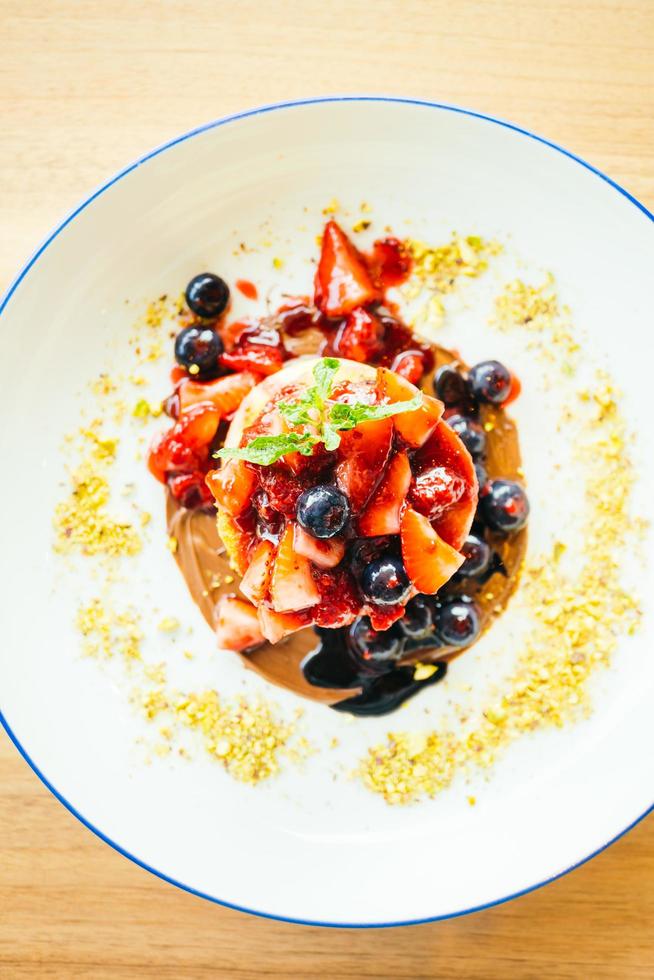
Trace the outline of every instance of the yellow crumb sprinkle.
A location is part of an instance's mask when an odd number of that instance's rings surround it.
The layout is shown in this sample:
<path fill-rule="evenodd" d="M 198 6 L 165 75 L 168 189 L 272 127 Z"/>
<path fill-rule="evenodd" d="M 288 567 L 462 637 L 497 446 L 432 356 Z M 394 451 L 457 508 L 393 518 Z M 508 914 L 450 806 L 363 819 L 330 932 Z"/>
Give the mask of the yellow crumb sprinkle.
<path fill-rule="evenodd" d="M 272 261 L 273 268 L 277 270 L 281 270 L 284 266 L 284 260 L 279 257 L 274 257 Z"/>
<path fill-rule="evenodd" d="M 171 633 L 177 631 L 181 625 L 177 617 L 167 616 L 160 621 L 158 625 L 158 629 L 163 632 Z"/>
<path fill-rule="evenodd" d="M 489 258 L 502 250 L 498 242 L 487 240 L 475 235 L 463 236 L 454 234 L 448 243 L 438 246 L 431 246 L 423 242 L 409 238 L 404 243 L 413 260 L 411 277 L 401 292 L 410 300 L 419 298 L 423 300 L 411 323 L 415 328 L 425 330 L 441 328 L 445 319 L 445 307 L 440 296 L 454 291 L 462 278 L 476 278 L 487 269 Z"/>
<path fill-rule="evenodd" d="M 364 201 L 365 202 L 361 202 L 360 207 L 360 211 L 363 213 L 369 213 L 373 210 L 370 204 Z"/>
<path fill-rule="evenodd" d="M 176 554 L 178 549 L 178 539 L 174 536 L 170 535 L 167 539 L 166 544 L 167 549 L 173 554 Z"/>
<path fill-rule="evenodd" d="M 116 380 L 106 373 L 103 373 L 91 383 L 91 389 L 94 394 L 99 397 L 104 397 L 115 392 L 118 386 Z"/>
<path fill-rule="evenodd" d="M 352 225 L 352 231 L 355 233 L 359 233 L 368 229 L 371 225 L 371 221 L 364 219 L 360 219 Z"/>
<path fill-rule="evenodd" d="M 55 549 L 61 553 L 78 550 L 87 555 L 102 554 L 115 556 L 136 554 L 141 548 L 141 539 L 130 522 L 118 522 L 109 517 L 107 510 L 109 498 L 109 483 L 87 460 L 72 475 L 73 487 L 70 496 L 56 506 L 54 521 L 56 535 Z"/>
<path fill-rule="evenodd" d="M 210 690 L 197 694 L 167 693 L 161 686 L 141 695 L 141 706 L 147 718 L 154 719 L 164 712 L 179 726 L 198 732 L 202 737 L 207 751 L 222 764 L 232 777 L 246 783 L 255 784 L 278 773 L 282 754 L 299 763 L 312 750 L 306 740 L 297 735 L 294 724 L 279 720 L 271 706 L 262 701 L 240 698 L 234 701 L 223 702 L 216 691 Z"/>
<path fill-rule="evenodd" d="M 150 417 L 156 418 L 160 416 L 163 410 L 160 404 L 147 402 L 149 401 L 141 397 L 134 405 L 131 413 L 133 417 L 145 420 Z"/>
<path fill-rule="evenodd" d="M 332 215 L 336 213 L 340 210 L 340 203 L 338 199 L 334 197 L 329 203 L 322 211 L 323 215 Z"/>
<path fill-rule="evenodd" d="M 143 637 L 137 614 L 130 608 L 120 613 L 97 597 L 79 608 L 76 619 L 76 625 L 83 638 L 83 650 L 86 655 L 112 657 L 116 652 L 127 660 L 139 660 L 141 656 L 141 642 Z"/>
<path fill-rule="evenodd" d="M 529 285 L 519 279 L 509 282 L 495 301 L 494 310 L 489 322 L 493 328 L 505 332 L 518 328 L 526 331 L 533 337 L 530 347 L 541 359 L 551 361 L 558 360 L 560 369 L 564 375 L 573 376 L 580 346 L 574 336 L 568 308 L 561 306 L 557 295 L 553 276 L 549 274 L 539 286 Z"/>
<path fill-rule="evenodd" d="M 432 664 L 417 663 L 414 668 L 413 679 L 417 681 L 425 680 L 432 676 L 438 669 L 436 665 Z"/>

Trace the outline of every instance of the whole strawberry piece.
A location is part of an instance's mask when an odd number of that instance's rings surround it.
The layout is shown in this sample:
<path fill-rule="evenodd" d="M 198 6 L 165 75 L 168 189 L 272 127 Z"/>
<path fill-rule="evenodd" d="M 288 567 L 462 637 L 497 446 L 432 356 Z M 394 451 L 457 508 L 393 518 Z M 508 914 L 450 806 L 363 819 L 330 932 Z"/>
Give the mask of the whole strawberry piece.
<path fill-rule="evenodd" d="M 357 307 L 371 303 L 381 298 L 379 291 L 375 286 L 364 259 L 336 222 L 332 220 L 327 223 L 324 230 L 321 255 L 316 273 L 314 286 L 316 306 L 328 317 L 345 316 Z"/>

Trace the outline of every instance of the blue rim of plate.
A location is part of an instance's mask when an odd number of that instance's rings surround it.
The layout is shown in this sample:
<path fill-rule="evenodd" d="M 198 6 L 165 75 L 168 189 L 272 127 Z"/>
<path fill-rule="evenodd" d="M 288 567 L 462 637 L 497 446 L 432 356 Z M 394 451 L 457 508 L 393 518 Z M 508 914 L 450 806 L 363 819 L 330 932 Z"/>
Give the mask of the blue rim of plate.
<path fill-rule="evenodd" d="M 139 166 L 178 144 L 210 130 L 232 122 L 278 110 L 318 104 L 348 102 L 373 102 L 412 105 L 460 114 L 500 126 L 533 140 L 569 158 L 605 182 L 638 208 L 653 223 L 654 214 L 623 187 L 585 160 L 554 142 L 510 122 L 476 111 L 448 104 L 404 97 L 365 95 L 342 95 L 318 97 L 274 103 L 226 116 L 195 128 L 155 148 L 121 170 L 97 189 L 68 214 L 36 250 L 6 291 L 0 303 L 0 317 L 15 291 L 42 254 L 74 218 L 113 185 Z M 1 710 L 0 721 L 9 738 L 30 767 L 46 787 L 65 808 L 100 839 L 129 860 L 159 878 L 189 893 L 230 909 L 268 919 L 302 925 L 349 929 L 388 928 L 442 921 L 485 910 L 518 898 L 558 879 L 578 868 L 601 853 L 630 831 L 654 810 L 654 803 L 615 836 L 583 858 L 561 871 L 523 889 L 476 906 L 458 910 L 442 915 L 417 919 L 372 923 L 327 922 L 290 917 L 241 906 L 201 891 L 175 879 L 149 865 L 109 838 L 82 815 L 50 782 L 22 745 Z"/>

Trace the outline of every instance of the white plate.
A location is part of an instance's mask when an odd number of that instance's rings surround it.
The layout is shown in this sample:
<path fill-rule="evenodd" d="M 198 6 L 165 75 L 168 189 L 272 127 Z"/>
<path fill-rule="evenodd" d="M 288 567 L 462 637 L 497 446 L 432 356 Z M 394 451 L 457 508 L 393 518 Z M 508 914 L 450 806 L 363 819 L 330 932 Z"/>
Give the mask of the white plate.
<path fill-rule="evenodd" d="M 78 422 L 79 390 L 122 349 L 137 300 L 181 289 L 191 275 L 206 268 L 263 282 L 271 276 L 271 249 L 235 256 L 234 245 L 269 237 L 286 262 L 282 281 L 306 289 L 321 209 L 333 196 L 355 211 L 362 200 L 371 202 L 374 222 L 438 242 L 454 228 L 512 242 L 530 267 L 552 268 L 577 320 L 587 327 L 591 351 L 606 358 L 625 392 L 625 410 L 637 436 L 644 485 L 653 485 L 651 319 L 654 230 L 651 215 L 622 189 L 564 150 L 508 124 L 450 107 L 383 98 L 336 98 L 269 107 L 205 126 L 153 152 L 108 182 L 59 226 L 21 273 L 2 305 L 3 354 L 0 371 L 3 544 L 1 691 L 5 728 L 27 760 L 60 801 L 114 848 L 171 882 L 225 904 L 275 917 L 332 925 L 391 925 L 449 916 L 505 900 L 565 872 L 602 848 L 649 811 L 654 793 L 654 678 L 651 577 L 641 588 L 649 603 L 643 631 L 621 646 L 611 670 L 598 681 L 592 718 L 571 728 L 527 737 L 502 756 L 490 780 L 479 775 L 418 806 L 393 808 L 352 780 L 330 778 L 335 763 L 347 767 L 391 727 L 409 728 L 436 722 L 447 698 L 447 684 L 430 689 L 395 718 L 351 722 L 320 706 L 308 706 L 304 723 L 320 742 L 337 734 L 344 748 L 252 789 L 233 781 L 211 760 L 143 762 L 134 742 L 149 731 L 128 703 L 115 673 L 79 656 L 79 638 L 72 625 L 77 601 L 97 588 L 81 566 L 69 575 L 51 552 L 51 515 L 62 490 L 61 437 Z M 158 535 L 138 565 L 149 586 L 130 580 L 130 596 L 145 609 L 155 605 L 195 625 L 196 662 L 180 664 L 179 648 L 161 636 L 148 649 L 152 659 L 168 659 L 176 683 L 215 684 L 222 692 L 265 691 L 289 714 L 297 702 L 243 671 L 233 657 L 217 654 Z M 548 472 L 540 449 L 552 444 L 528 391 L 518 411 L 534 503 L 533 538 L 537 540 L 548 509 Z M 467 313 L 465 356 L 511 356 L 510 340 L 484 334 Z M 138 481 L 138 499 L 160 519 L 160 490 L 132 458 L 130 478 Z M 452 667 L 451 677 L 468 680 L 488 669 L 482 644 Z M 642 495 L 644 516 L 652 516 L 652 492 Z M 159 393 L 164 390 L 165 365 L 160 366 Z"/>

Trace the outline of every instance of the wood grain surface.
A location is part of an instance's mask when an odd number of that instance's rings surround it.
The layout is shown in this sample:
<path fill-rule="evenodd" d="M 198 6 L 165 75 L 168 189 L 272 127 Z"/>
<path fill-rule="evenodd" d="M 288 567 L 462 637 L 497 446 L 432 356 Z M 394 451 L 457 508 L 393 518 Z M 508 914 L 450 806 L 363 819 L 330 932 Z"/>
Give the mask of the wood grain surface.
<path fill-rule="evenodd" d="M 214 117 L 267 101 L 341 92 L 396 93 L 456 103 L 507 118 L 556 140 L 593 162 L 654 208 L 654 3 L 650 0 L 460 0 L 456 3 L 439 0 L 284 0 L 0 0 L 0 287 L 4 287 L 42 237 L 65 212 L 114 171 L 154 145 Z M 648 820 L 604 854 L 567 877 L 507 905 L 453 921 L 386 931 L 330 931 L 260 920 L 214 906 L 162 883 L 100 843 L 55 801 L 3 736 L 0 742 L 0 976 L 10 978 L 258 977 L 401 978 L 654 978 L 654 820 Z"/>

